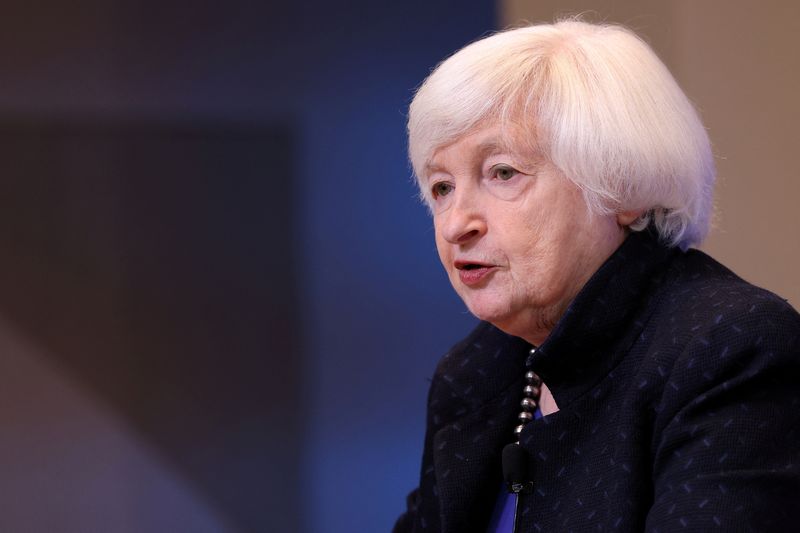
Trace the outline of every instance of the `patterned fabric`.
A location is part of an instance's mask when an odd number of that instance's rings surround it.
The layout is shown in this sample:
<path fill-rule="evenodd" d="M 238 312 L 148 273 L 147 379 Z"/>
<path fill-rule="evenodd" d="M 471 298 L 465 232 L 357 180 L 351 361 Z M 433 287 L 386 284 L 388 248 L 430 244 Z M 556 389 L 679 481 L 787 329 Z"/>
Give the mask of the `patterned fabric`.
<path fill-rule="evenodd" d="M 520 500 L 520 532 L 610 531 L 661 532 L 684 531 L 800 531 L 800 316 L 781 298 L 746 283 L 702 252 L 673 250 L 660 245 L 655 235 L 648 231 L 632 234 L 583 288 L 534 358 L 533 367 L 552 391 L 561 411 L 527 424 L 520 439 L 528 454 L 535 491 Z M 398 519 L 394 532 L 485 532 L 501 481 L 500 452 L 511 438 L 523 386 L 524 361 L 530 346 L 484 322 L 440 360 L 429 392 L 427 424 L 419 488 L 409 495 L 407 512 Z"/>

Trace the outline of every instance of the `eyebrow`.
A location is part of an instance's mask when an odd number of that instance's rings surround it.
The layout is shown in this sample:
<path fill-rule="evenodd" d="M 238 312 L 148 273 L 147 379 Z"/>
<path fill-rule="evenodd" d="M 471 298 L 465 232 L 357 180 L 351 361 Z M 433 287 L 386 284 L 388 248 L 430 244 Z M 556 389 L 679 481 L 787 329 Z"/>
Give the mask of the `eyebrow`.
<path fill-rule="evenodd" d="M 515 153 L 503 136 L 494 136 L 484 140 L 477 145 L 475 152 L 477 156 L 481 161 L 484 159 L 490 154 L 501 152 Z M 444 168 L 429 161 L 423 166 L 428 176 L 435 172 L 444 171 Z"/>

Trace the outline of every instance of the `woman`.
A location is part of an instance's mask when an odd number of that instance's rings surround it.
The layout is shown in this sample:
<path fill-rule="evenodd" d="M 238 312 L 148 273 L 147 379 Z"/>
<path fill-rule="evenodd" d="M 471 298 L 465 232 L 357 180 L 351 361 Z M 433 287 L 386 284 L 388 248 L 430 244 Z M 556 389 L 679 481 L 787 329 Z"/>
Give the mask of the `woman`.
<path fill-rule="evenodd" d="M 421 192 L 433 215 L 437 248 L 450 282 L 481 324 L 441 360 L 431 385 L 421 479 L 394 531 L 772 531 L 795 530 L 800 514 L 800 317 L 784 300 L 745 282 L 702 252 L 690 248 L 707 234 L 715 169 L 708 139 L 693 106 L 649 47 L 625 28 L 569 21 L 502 32 L 467 46 L 437 67 L 415 94 L 409 114 L 409 152 Z M 515 494 L 509 494 L 501 478 L 505 466 L 508 484 Z"/>

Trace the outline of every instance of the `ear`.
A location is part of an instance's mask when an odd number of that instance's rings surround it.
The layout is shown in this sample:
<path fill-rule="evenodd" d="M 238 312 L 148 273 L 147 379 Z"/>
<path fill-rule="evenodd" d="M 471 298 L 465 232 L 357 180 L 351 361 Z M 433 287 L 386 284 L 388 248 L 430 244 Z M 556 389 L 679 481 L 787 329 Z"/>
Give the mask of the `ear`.
<path fill-rule="evenodd" d="M 622 227 L 627 227 L 637 219 L 644 213 L 644 210 L 632 210 L 628 211 L 621 211 L 616 214 L 617 220 L 618 225 Z"/>

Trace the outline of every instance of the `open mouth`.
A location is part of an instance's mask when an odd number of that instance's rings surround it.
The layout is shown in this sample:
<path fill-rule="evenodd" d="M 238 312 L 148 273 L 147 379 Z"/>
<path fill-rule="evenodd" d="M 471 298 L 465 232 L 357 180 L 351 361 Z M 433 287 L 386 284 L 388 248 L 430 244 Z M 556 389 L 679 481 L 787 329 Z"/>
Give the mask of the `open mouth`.
<path fill-rule="evenodd" d="M 492 266 L 487 264 L 476 263 L 461 261 L 456 261 L 454 265 L 456 269 L 464 271 L 468 271 L 480 269 L 490 268 Z"/>
<path fill-rule="evenodd" d="M 485 264 L 462 261 L 456 261 L 454 265 L 458 271 L 458 276 L 462 283 L 468 286 L 478 286 L 495 270 L 495 266 L 490 264 Z"/>

